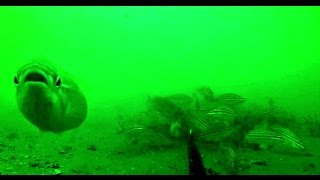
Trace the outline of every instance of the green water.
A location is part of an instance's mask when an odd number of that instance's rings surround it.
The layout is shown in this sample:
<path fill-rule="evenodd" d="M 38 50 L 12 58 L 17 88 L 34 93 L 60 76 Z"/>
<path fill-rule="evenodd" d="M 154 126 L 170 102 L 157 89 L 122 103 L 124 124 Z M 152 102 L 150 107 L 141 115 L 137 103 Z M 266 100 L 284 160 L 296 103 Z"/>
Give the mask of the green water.
<path fill-rule="evenodd" d="M 130 155 L 120 148 L 130 146 L 123 143 L 123 138 L 114 133 L 117 122 L 114 115 L 121 110 L 123 114 L 134 114 L 144 108 L 147 96 L 159 96 L 177 93 L 189 93 L 200 85 L 210 86 L 216 94 L 232 92 L 246 98 L 246 104 L 260 104 L 265 106 L 270 97 L 292 114 L 299 116 L 318 113 L 320 105 L 320 88 L 319 71 L 320 67 L 319 44 L 320 40 L 319 25 L 320 11 L 319 7 L 166 7 L 33 7 L 0 7 L 0 68 L 1 96 L 0 108 L 2 136 L 0 155 L 5 163 L 0 166 L 0 174 L 53 174 L 54 169 L 59 169 L 64 174 L 187 174 L 186 153 L 183 145 L 175 149 L 158 152 L 149 151 L 141 156 Z M 17 107 L 13 79 L 18 69 L 35 57 L 46 57 L 64 70 L 72 74 L 86 96 L 88 103 L 88 118 L 78 129 L 58 136 L 50 134 L 42 134 L 22 116 Z M 294 168 L 275 171 L 271 168 L 247 172 L 249 174 L 303 174 Z M 72 147 L 74 156 L 67 157 L 56 152 L 67 145 Z M 39 158 L 43 166 L 30 167 L 30 158 L 24 156 Z M 51 163 L 56 162 L 60 164 L 61 168 L 48 168 L 44 164 L 45 159 Z M 98 147 L 96 152 L 85 149 L 92 144 Z M 8 133 L 16 133 L 16 138 L 10 139 L 6 138 Z M 34 151 L 28 151 L 27 145 L 33 146 Z M 305 162 L 317 161 L 315 156 L 312 160 L 300 160 Z M 116 156 L 115 151 L 125 153 Z M 181 163 L 177 162 L 177 157 L 182 158 Z M 318 149 L 314 143 L 310 148 Z M 210 158 L 204 160 L 210 165 Z M 44 154 L 53 155 L 46 158 Z M 319 174 L 320 170 L 311 173 Z"/>

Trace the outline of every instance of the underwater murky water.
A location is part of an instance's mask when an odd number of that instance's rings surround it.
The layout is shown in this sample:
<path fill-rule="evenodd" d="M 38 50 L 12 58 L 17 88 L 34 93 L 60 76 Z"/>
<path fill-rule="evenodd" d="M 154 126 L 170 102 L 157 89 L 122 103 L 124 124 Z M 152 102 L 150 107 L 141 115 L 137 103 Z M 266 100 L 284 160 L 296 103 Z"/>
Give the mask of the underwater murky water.
<path fill-rule="evenodd" d="M 319 7 L 0 7 L 0 22 L 2 26 L 0 33 L 1 51 L 0 98 L 1 132 L 0 155 L 1 161 L 0 174 L 188 174 L 187 155 L 185 136 L 189 129 L 195 130 L 198 134 L 197 144 L 203 156 L 204 163 L 211 173 L 224 174 L 319 174 L 317 143 L 320 136 L 319 124 L 320 90 L 319 73 L 320 65 L 318 43 L 320 39 L 318 31 Z M 60 70 L 57 74 L 67 72 L 80 88 L 86 99 L 88 107 L 79 110 L 79 97 L 75 98 L 73 117 L 87 109 L 88 115 L 79 127 L 58 135 L 53 133 L 39 131 L 37 126 L 29 122 L 18 108 L 14 78 L 21 67 L 37 57 L 48 59 Z M 42 119 L 52 119 L 55 123 L 57 110 L 53 111 L 42 111 Z M 29 110 L 34 118 L 37 114 L 35 109 Z M 24 107 L 33 107 L 30 100 Z M 61 85 L 64 85 L 64 76 L 61 76 Z M 31 80 L 44 81 L 37 77 Z M 20 97 L 35 97 L 29 94 Z M 69 97 L 61 99 L 68 100 L 73 99 Z M 44 113 L 51 118 L 44 118 Z M 55 127 L 68 126 L 60 124 Z M 75 90 L 74 86 L 68 89 Z"/>

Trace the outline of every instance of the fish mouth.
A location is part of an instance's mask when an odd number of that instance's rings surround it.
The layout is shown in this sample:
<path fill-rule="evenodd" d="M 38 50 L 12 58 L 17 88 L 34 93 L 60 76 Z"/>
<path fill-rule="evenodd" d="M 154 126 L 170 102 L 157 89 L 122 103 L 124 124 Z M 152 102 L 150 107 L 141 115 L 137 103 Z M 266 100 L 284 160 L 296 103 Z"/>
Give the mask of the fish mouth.
<path fill-rule="evenodd" d="M 39 82 L 43 83 L 48 84 L 48 81 L 46 77 L 42 73 L 38 72 L 32 72 L 28 74 L 27 74 L 24 80 L 26 82 Z"/>

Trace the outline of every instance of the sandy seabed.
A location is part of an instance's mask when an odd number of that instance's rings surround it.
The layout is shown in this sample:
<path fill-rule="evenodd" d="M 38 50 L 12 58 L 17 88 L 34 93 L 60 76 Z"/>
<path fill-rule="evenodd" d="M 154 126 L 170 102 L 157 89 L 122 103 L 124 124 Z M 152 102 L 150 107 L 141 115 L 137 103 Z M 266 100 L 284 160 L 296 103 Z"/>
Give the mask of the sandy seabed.
<path fill-rule="evenodd" d="M 188 175 L 187 151 L 186 146 L 183 142 L 174 147 L 168 148 L 158 148 L 150 149 L 139 146 L 129 145 L 125 137 L 115 133 L 114 129 L 102 124 L 97 123 L 95 124 L 88 124 L 78 129 L 59 135 L 34 131 L 23 131 L 12 128 L 2 128 L 0 131 L 0 175 L 55 175 L 59 174 L 66 175 L 149 175 Z M 240 158 L 248 160 L 264 162 L 260 164 L 253 164 L 249 167 L 242 170 L 237 174 L 248 175 L 259 175 L 263 174 L 290 175 L 320 174 L 320 158 L 319 154 L 320 144 L 320 138 L 301 138 L 312 157 L 291 153 L 276 153 L 266 150 L 254 151 L 249 149 L 237 154 Z M 202 149 L 201 150 L 206 168 L 214 168 L 215 154 L 208 149 Z"/>

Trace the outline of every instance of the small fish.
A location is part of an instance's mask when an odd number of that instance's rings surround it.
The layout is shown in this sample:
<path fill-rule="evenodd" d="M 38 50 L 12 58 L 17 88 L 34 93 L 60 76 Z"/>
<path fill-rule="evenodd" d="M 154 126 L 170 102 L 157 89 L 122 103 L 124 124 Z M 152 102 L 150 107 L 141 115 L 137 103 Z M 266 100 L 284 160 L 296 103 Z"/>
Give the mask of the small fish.
<path fill-rule="evenodd" d="M 16 86 L 16 93 L 17 103 L 20 111 L 26 119 L 30 121 L 31 123 L 42 131 L 48 131 L 56 133 L 59 133 L 79 127 L 83 123 L 87 116 L 87 102 L 84 95 L 74 80 L 68 75 L 58 71 L 51 65 L 46 62 L 40 62 L 35 60 L 35 61 L 25 65 L 18 70 L 17 74 L 14 78 L 14 82 Z"/>
<path fill-rule="evenodd" d="M 226 162 L 225 162 L 227 166 L 228 169 L 233 169 L 237 168 L 235 166 L 236 156 L 235 152 L 231 147 L 227 146 L 223 146 L 222 149 Z"/>
<path fill-rule="evenodd" d="M 121 130 L 123 131 L 118 131 L 119 134 L 125 134 L 130 136 L 139 134 L 146 129 L 144 128 L 146 127 L 134 126 L 133 127 L 125 129 Z"/>
<path fill-rule="evenodd" d="M 280 127 L 272 127 L 269 129 L 255 129 L 248 133 L 245 137 L 245 142 L 255 144 L 257 144 L 264 148 L 273 147 L 277 145 L 285 145 L 288 147 L 298 149 L 302 149 L 304 150 L 305 148 L 302 143 L 295 134 L 291 131 L 287 129 Z"/>
<path fill-rule="evenodd" d="M 269 130 L 265 129 L 254 129 L 246 134 L 244 142 L 250 144 L 256 144 L 260 146 L 260 148 L 264 149 L 268 148 L 285 141 L 285 139 L 280 135 L 279 134 Z"/>
<path fill-rule="evenodd" d="M 234 163 L 236 158 L 236 155 L 233 149 L 229 147 L 225 147 L 224 150 L 225 148 L 228 155 L 229 159 L 228 157 L 230 163 L 232 167 L 234 167 Z"/>
<path fill-rule="evenodd" d="M 205 166 L 204 165 L 201 155 L 195 142 L 195 135 L 192 130 L 191 128 L 190 130 L 187 141 L 188 153 L 189 174 L 190 175 L 207 175 Z"/>
<path fill-rule="evenodd" d="M 196 91 L 197 92 L 207 101 L 209 101 L 213 100 L 214 96 L 214 94 L 212 90 L 209 86 L 201 86 L 197 88 Z"/>
<path fill-rule="evenodd" d="M 294 148 L 299 149 L 305 149 L 304 145 L 303 144 L 297 136 L 290 130 L 285 128 L 279 127 L 272 127 L 271 129 L 276 132 L 280 134 L 286 141 L 284 142 L 288 143 L 288 145 Z"/>
<path fill-rule="evenodd" d="M 211 127 L 206 130 L 206 131 L 199 134 L 199 138 L 197 138 L 201 141 L 212 142 L 218 142 L 230 136 L 236 132 L 239 131 L 240 128 L 236 126 L 237 127 L 230 127 L 222 124 L 218 125 L 218 124 L 216 125 Z"/>
<path fill-rule="evenodd" d="M 203 113 L 200 111 L 195 111 L 191 110 L 186 112 L 186 117 L 189 127 L 192 128 L 194 132 L 198 131 L 202 132 L 206 131 L 209 127 L 208 120 L 205 113 Z"/>
<path fill-rule="evenodd" d="M 144 128 L 146 127 L 135 124 L 131 124 L 131 125 L 126 124 L 122 121 L 120 121 L 119 124 L 118 129 L 116 131 L 117 134 L 125 134 L 134 135 L 141 132 L 142 131 L 146 129 Z"/>
<path fill-rule="evenodd" d="M 263 112 L 262 114 L 270 114 L 276 112 L 278 112 L 280 110 L 280 106 L 272 106 L 270 107 Z"/>
<path fill-rule="evenodd" d="M 281 109 L 280 106 L 276 105 L 275 100 L 274 102 L 273 98 L 269 98 L 268 101 L 268 105 L 266 109 L 256 113 L 257 114 L 263 115 L 266 114 L 271 114 L 277 112 Z"/>
<path fill-rule="evenodd" d="M 183 114 L 183 110 L 175 104 L 168 99 L 163 97 L 159 97 L 158 96 L 151 98 L 150 96 L 149 101 L 149 105 L 151 108 L 153 110 L 157 112 L 168 119 L 175 120 L 180 118 Z"/>
<path fill-rule="evenodd" d="M 242 104 L 246 101 L 245 98 L 244 98 L 239 95 L 232 93 L 226 93 L 221 95 L 220 95 L 215 98 L 215 102 L 217 102 L 221 104 L 229 106 L 233 106 L 237 105 Z"/>
<path fill-rule="evenodd" d="M 193 98 L 191 96 L 184 94 L 175 94 L 171 95 L 164 97 L 180 107 L 187 107 L 193 102 Z"/>
<path fill-rule="evenodd" d="M 209 114 L 213 119 L 217 119 L 221 121 L 222 122 L 226 123 L 228 125 L 232 124 L 234 119 L 235 119 L 236 115 L 236 114 L 231 108 L 226 106 L 221 106 L 223 107 L 219 107 L 212 110 L 208 112 L 208 116 Z"/>
<path fill-rule="evenodd" d="M 207 109 L 208 105 L 210 107 L 214 103 L 213 99 L 214 100 L 213 92 L 210 87 L 206 86 L 201 86 L 197 88 L 196 88 L 193 93 L 192 98 L 193 96 L 193 108 L 195 108 L 196 110 L 205 109 L 203 108 Z"/>
<path fill-rule="evenodd" d="M 159 144 L 173 144 L 173 142 L 169 136 L 168 131 L 168 126 L 158 125 L 160 126 L 154 125 L 145 126 L 131 121 L 120 121 L 119 124 L 120 125 L 116 132 L 117 134 L 121 134 L 126 136 L 127 138 L 138 142 L 148 144 L 146 145 Z"/>
<path fill-rule="evenodd" d="M 277 105 L 273 99 L 274 98 L 269 98 L 268 102 L 268 106 L 266 110 L 261 113 L 263 115 L 270 114 L 268 115 L 273 115 L 277 117 L 279 116 L 281 117 L 282 115 L 282 117 L 286 115 L 286 114 L 285 110 L 281 107 Z"/>

